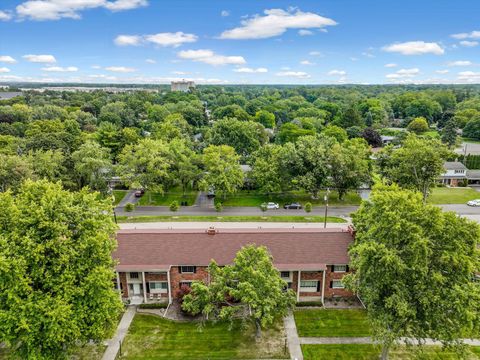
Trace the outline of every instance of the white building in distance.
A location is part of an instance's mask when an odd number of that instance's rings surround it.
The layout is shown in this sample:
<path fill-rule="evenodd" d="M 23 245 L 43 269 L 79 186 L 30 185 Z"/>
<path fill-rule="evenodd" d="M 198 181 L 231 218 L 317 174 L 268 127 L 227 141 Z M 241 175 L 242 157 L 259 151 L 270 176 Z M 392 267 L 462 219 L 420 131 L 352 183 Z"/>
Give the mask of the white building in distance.
<path fill-rule="evenodd" d="M 171 84 L 171 91 L 178 91 L 187 92 L 191 90 L 193 88 L 195 88 L 195 84 L 194 81 L 183 80 L 181 81 L 172 81 Z"/>

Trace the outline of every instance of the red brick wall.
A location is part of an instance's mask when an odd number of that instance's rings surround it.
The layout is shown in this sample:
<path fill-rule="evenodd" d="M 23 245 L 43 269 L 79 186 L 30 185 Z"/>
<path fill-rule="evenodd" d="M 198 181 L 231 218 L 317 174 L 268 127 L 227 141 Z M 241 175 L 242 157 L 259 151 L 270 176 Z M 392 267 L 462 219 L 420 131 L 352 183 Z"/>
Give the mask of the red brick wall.
<path fill-rule="evenodd" d="M 171 288 L 173 297 L 176 297 L 177 292 L 180 287 L 180 282 L 187 281 L 201 281 L 208 282 L 208 273 L 207 271 L 208 267 L 204 267 L 196 266 L 196 272 L 192 274 L 193 273 L 179 273 L 179 266 L 172 266 L 171 269 L 170 274 Z"/>
<path fill-rule="evenodd" d="M 346 272 L 333 272 L 331 271 L 331 267 L 330 264 L 327 268 L 326 277 L 325 298 L 330 298 L 335 296 L 342 297 L 353 297 L 354 295 L 352 292 L 346 289 L 336 289 L 330 288 L 330 284 L 332 280 L 340 280 L 344 277 L 343 276 L 347 274 Z"/>
<path fill-rule="evenodd" d="M 300 292 L 300 297 L 307 296 L 321 296 L 322 282 L 323 272 L 320 271 L 312 272 L 311 271 L 307 272 L 302 271 L 301 274 L 301 280 L 318 280 L 319 282 L 319 291 L 317 292 Z M 295 291 L 297 290 L 296 288 Z"/>
<path fill-rule="evenodd" d="M 124 298 L 128 298 L 128 288 L 126 274 L 125 272 L 120 272 L 119 275 L 121 285 L 122 293 L 122 297 Z"/>
<path fill-rule="evenodd" d="M 150 273 L 146 272 L 145 275 L 145 280 L 146 282 L 153 281 L 167 281 L 167 273 Z"/>

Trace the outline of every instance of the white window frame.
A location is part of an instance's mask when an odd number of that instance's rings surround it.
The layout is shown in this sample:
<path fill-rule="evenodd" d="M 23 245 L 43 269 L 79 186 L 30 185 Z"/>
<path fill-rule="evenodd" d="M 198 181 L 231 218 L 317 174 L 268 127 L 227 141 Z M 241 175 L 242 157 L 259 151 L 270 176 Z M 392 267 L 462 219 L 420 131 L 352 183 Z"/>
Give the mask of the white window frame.
<path fill-rule="evenodd" d="M 184 266 L 180 266 L 180 270 L 182 274 L 191 274 L 195 273 L 195 266 L 193 265 L 182 265 Z M 192 271 L 184 271 L 184 268 L 192 268 Z"/>
<path fill-rule="evenodd" d="M 344 289 L 345 287 L 341 281 L 341 280 L 336 279 L 338 280 L 332 280 L 332 289 Z"/>
<path fill-rule="evenodd" d="M 150 293 L 167 293 L 168 291 L 168 285 L 167 281 L 150 281 L 149 284 Z M 158 290 L 155 285 L 155 288 L 152 288 L 152 284 L 165 284 L 165 288 L 160 287 Z"/>
<path fill-rule="evenodd" d="M 300 292 L 317 292 L 319 281 L 317 280 L 301 280 L 300 283 Z M 312 284 L 313 285 L 314 283 L 314 286 L 305 286 L 305 283 L 308 282 Z M 302 287 L 302 283 L 304 283 L 303 285 Z"/>
<path fill-rule="evenodd" d="M 347 265 L 345 264 L 336 264 L 338 265 L 333 265 L 333 272 L 338 273 L 342 273 L 347 271 Z M 336 268 L 340 267 L 345 270 L 339 270 Z"/>
<path fill-rule="evenodd" d="M 292 272 L 290 271 L 280 271 L 280 276 L 282 280 L 287 281 L 287 282 L 292 281 Z M 287 273 L 289 274 L 288 277 L 284 277 L 283 278 L 282 273 Z"/>

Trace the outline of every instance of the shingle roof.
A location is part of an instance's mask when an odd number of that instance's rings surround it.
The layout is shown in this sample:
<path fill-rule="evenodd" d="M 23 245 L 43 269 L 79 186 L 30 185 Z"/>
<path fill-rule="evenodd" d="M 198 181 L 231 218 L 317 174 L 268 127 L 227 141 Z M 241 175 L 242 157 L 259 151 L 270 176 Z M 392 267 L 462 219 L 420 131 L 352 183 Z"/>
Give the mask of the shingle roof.
<path fill-rule="evenodd" d="M 273 256 L 275 266 L 280 270 L 320 270 L 325 269 L 326 265 L 339 264 L 346 264 L 350 261 L 347 253 L 349 244 L 353 241 L 351 234 L 341 229 L 256 229 L 226 230 L 222 229 L 214 235 L 208 235 L 205 230 L 122 230 L 117 233 L 118 249 L 114 252 L 113 257 L 118 260 L 117 271 L 141 271 L 168 270 L 170 266 L 186 265 L 207 266 L 213 258 L 220 265 L 230 264 L 238 251 L 244 246 L 250 244 L 263 245 L 267 247 Z"/>
<path fill-rule="evenodd" d="M 463 164 L 460 162 L 454 161 L 456 162 L 445 162 L 444 164 L 444 168 L 447 170 L 467 170 L 467 169 L 464 164 Z"/>

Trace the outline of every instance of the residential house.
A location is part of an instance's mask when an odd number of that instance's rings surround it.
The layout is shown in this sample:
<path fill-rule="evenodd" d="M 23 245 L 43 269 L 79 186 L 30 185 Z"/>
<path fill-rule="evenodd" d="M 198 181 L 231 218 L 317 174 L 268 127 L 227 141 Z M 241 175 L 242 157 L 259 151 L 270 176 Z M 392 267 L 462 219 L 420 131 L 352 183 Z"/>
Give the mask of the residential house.
<path fill-rule="evenodd" d="M 467 169 L 465 165 L 457 161 L 451 162 L 445 162 L 444 164 L 445 172 L 440 176 L 439 180 L 442 184 L 447 185 L 454 187 L 458 186 L 460 182 L 467 182 Z"/>
<path fill-rule="evenodd" d="M 354 297 L 353 293 L 345 289 L 341 281 L 344 275 L 349 272 L 348 248 L 353 240 L 352 230 L 335 229 L 222 229 L 209 228 L 208 230 L 122 230 L 117 233 L 118 247 L 112 256 L 119 262 L 116 268 L 117 276 L 116 285 L 123 299 L 128 299 L 134 302 L 166 301 L 170 302 L 177 297 L 180 289 L 183 285 L 190 286 L 193 280 L 209 282 L 208 266 L 213 259 L 221 266 L 231 264 L 237 252 L 243 247 L 250 244 L 267 247 L 272 255 L 274 264 L 281 276 L 296 293 L 297 301 L 322 301 L 326 298 L 339 297 Z"/>

